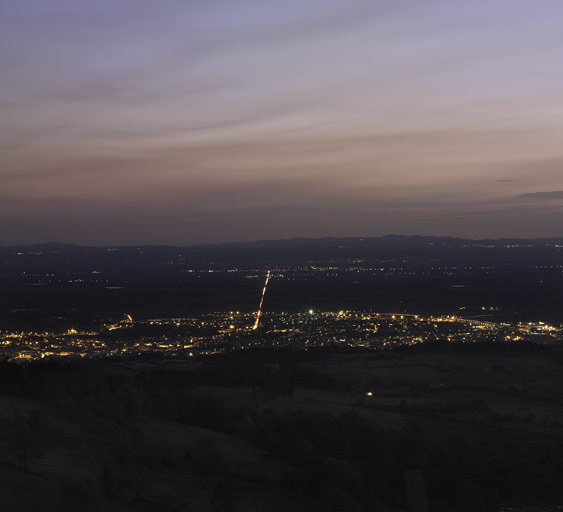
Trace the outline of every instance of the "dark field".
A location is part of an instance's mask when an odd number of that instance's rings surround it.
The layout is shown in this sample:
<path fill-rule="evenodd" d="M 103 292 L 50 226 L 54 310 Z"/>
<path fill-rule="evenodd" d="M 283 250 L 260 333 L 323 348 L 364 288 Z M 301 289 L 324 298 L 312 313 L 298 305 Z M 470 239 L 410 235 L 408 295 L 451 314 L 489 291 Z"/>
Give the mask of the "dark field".
<path fill-rule="evenodd" d="M 303 311 L 312 308 L 322 311 L 337 311 L 343 309 L 369 309 L 384 312 L 406 312 L 420 314 L 444 314 L 483 315 L 482 307 L 495 307 L 494 311 L 486 311 L 490 320 L 562 322 L 563 314 L 562 280 L 550 280 L 540 284 L 535 277 L 520 275 L 516 277 L 497 276 L 487 280 L 464 279 L 465 288 L 451 288 L 459 279 L 413 281 L 378 280 L 366 278 L 357 283 L 358 275 L 338 278 L 320 276 L 313 279 L 302 276 L 301 280 L 285 280 L 274 277 L 270 282 L 264 307 L 266 311 Z M 205 276 L 194 281 L 164 282 L 130 281 L 109 286 L 125 286 L 118 289 L 109 289 L 98 283 L 50 283 L 38 286 L 9 282 L 1 282 L 0 320 L 5 328 L 24 329 L 97 325 L 102 321 L 121 319 L 126 312 L 138 318 L 187 317 L 207 312 L 239 310 L 245 312 L 256 310 L 263 285 L 263 278 L 248 279 L 243 277 Z"/>
<path fill-rule="evenodd" d="M 558 240 L 504 240 L 482 241 L 429 237 L 385 237 L 369 239 L 334 239 L 277 241 L 223 246 L 193 247 L 153 247 L 87 248 L 54 244 L 19 248 L 0 248 L 0 325 L 7 329 L 39 329 L 83 327 L 121 318 L 125 312 L 137 318 L 180 317 L 215 311 L 254 311 L 257 307 L 266 271 L 271 269 L 272 275 L 264 307 L 266 311 L 285 311 L 359 309 L 414 313 L 483 315 L 483 306 L 491 320 L 563 322 L 563 269 L 562 242 Z"/>

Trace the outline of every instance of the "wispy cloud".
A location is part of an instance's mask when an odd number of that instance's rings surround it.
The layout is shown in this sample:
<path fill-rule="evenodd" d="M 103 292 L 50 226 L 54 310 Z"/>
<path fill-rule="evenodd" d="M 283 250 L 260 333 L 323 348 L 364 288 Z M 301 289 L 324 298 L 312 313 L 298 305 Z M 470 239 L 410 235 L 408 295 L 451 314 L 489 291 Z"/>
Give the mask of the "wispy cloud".
<path fill-rule="evenodd" d="M 556 191 L 544 191 L 529 193 L 521 194 L 520 197 L 524 199 L 550 200 L 556 200 L 563 199 L 563 191 L 560 190 Z"/>
<path fill-rule="evenodd" d="M 508 2 L 325 0 L 270 2 L 251 0 L 202 2 L 131 0 L 1 2 L 7 13 L 0 18 L 0 66 L 8 69 L 0 93 L 0 149 L 0 243 L 47 238 L 69 241 L 112 242 L 215 241 L 305 235 L 435 232 L 472 235 L 560 233 L 563 192 L 563 154 L 560 143 L 563 108 L 563 71 L 552 64 L 560 55 L 559 37 L 563 3 L 547 1 L 541 10 L 527 2 Z"/>

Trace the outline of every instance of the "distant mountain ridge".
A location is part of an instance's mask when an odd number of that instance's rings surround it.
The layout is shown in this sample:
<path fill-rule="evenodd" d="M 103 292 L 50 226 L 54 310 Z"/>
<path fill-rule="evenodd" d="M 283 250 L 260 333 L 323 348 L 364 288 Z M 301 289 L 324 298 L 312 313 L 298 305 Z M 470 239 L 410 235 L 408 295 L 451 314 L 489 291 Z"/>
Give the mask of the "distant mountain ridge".
<path fill-rule="evenodd" d="M 50 242 L 24 245 L 0 246 L 5 249 L 68 250 L 86 248 L 186 248 L 225 249 L 246 248 L 253 249 L 315 247 L 410 247 L 438 245 L 445 247 L 455 247 L 483 245 L 501 246 L 530 244 L 535 246 L 544 245 L 563 244 L 563 237 L 543 238 L 511 238 L 507 237 L 494 239 L 471 239 L 446 236 L 406 235 L 388 234 L 390 235 L 367 237 L 323 237 L 319 238 L 305 237 L 297 237 L 286 239 L 268 239 L 244 242 L 231 242 L 211 244 L 174 245 L 166 244 L 112 245 L 88 246 L 68 243 Z"/>

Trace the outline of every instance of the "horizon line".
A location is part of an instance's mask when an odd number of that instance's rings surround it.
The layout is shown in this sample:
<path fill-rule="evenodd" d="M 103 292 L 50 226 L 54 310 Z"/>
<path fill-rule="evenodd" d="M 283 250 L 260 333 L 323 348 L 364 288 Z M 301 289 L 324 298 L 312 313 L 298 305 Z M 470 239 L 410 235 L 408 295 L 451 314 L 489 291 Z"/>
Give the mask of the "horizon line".
<path fill-rule="evenodd" d="M 298 236 L 286 238 L 279 238 L 257 239 L 242 241 L 230 241 L 203 243 L 180 244 L 170 243 L 105 244 L 86 244 L 70 242 L 53 241 L 9 244 L 10 245 L 0 245 L 4 249 L 23 247 L 54 246 L 68 246 L 86 248 L 111 248 L 115 247 L 124 248 L 147 247 L 177 247 L 182 248 L 247 245 L 263 243 L 301 241 L 309 241 L 313 242 L 327 240 L 352 240 L 357 241 L 381 239 L 394 237 L 399 238 L 423 238 L 446 239 L 478 242 L 483 241 L 487 241 L 491 242 L 505 240 L 531 241 L 548 240 L 563 240 L 563 234 L 559 236 L 528 237 L 514 236 L 504 236 L 479 238 L 450 235 L 408 235 L 402 234 L 390 233 L 383 235 L 351 236 L 338 236 L 334 235 L 330 236 L 316 237 Z"/>

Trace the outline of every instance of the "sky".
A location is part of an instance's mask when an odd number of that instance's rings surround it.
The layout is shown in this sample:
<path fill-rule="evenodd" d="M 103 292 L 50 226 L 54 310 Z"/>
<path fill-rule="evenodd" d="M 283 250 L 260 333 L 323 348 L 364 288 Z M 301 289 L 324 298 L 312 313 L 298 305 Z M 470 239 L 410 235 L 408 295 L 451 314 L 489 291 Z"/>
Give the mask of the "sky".
<path fill-rule="evenodd" d="M 563 236 L 563 1 L 554 0 L 161 0 L 0 0 L 0 245 L 54 241 L 96 245 L 133 244 L 194 244 L 308 236 L 377 236 L 391 233 L 463 236 L 473 238 Z"/>

